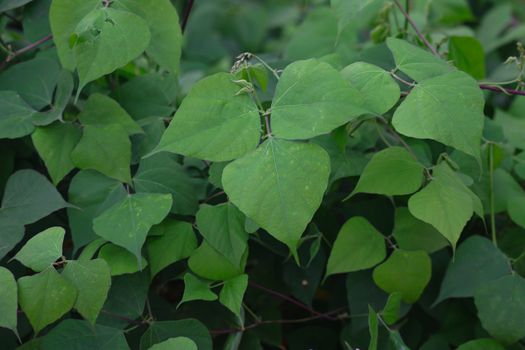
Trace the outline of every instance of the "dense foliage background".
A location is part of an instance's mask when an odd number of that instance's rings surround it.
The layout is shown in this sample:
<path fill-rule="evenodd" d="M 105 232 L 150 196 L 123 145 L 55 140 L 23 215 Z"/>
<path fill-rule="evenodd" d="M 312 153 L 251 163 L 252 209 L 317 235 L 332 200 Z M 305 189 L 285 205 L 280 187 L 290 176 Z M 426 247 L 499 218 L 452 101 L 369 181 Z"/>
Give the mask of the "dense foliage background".
<path fill-rule="evenodd" d="M 521 0 L 189 0 L 0 0 L 0 335 L 1 349 L 322 349 L 525 350 L 525 48 L 525 2 Z"/>

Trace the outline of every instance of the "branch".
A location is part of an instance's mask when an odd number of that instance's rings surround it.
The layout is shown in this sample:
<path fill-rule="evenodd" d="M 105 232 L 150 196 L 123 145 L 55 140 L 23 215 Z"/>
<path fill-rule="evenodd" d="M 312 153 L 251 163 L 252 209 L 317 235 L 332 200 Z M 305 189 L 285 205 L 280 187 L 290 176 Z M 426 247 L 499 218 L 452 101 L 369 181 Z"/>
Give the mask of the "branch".
<path fill-rule="evenodd" d="M 20 49 L 15 51 L 8 55 L 5 61 L 7 63 L 11 61 L 18 56 L 24 53 L 34 49 L 53 38 L 51 34 L 49 34 L 43 38 Z"/>
<path fill-rule="evenodd" d="M 181 27 L 183 33 L 185 31 L 190 15 L 195 1 L 193 0 L 189 0 L 185 9 L 184 15 Z"/>
<path fill-rule="evenodd" d="M 525 96 L 525 91 L 516 90 L 512 89 L 509 89 L 498 86 L 494 86 L 483 84 L 479 84 L 479 87 L 484 90 L 487 90 L 496 92 L 500 92 L 504 93 L 508 95 L 516 95 Z"/>
<path fill-rule="evenodd" d="M 399 9 L 402 13 L 405 18 L 410 24 L 416 33 L 418 37 L 427 47 L 433 54 L 439 57 L 440 57 L 439 53 L 437 51 L 430 43 L 423 34 L 409 14 L 403 7 L 399 1 L 400 0 L 394 0 L 394 2 Z"/>
<path fill-rule="evenodd" d="M 268 293 L 283 300 L 290 302 L 292 304 L 317 316 L 329 320 L 333 320 L 338 319 L 325 314 L 324 314 L 313 309 L 307 305 L 300 302 L 288 296 L 258 284 L 254 282 L 250 281 L 249 285 L 255 288 L 259 289 Z"/>

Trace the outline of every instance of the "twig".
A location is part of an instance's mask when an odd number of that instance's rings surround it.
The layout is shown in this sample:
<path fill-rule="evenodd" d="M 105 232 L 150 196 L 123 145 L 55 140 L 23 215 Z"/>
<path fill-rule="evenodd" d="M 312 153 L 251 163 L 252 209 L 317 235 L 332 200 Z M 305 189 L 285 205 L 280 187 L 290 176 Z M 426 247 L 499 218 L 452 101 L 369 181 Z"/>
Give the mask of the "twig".
<path fill-rule="evenodd" d="M 439 53 L 437 51 L 430 43 L 423 34 L 409 14 L 404 8 L 399 1 L 400 0 L 394 0 L 394 2 L 399 9 L 402 13 L 405 18 L 410 24 L 416 33 L 418 37 L 427 47 L 433 54 L 439 57 L 440 57 Z"/>
<path fill-rule="evenodd" d="M 484 90 L 487 90 L 496 92 L 500 92 L 504 93 L 508 95 L 516 95 L 525 96 L 525 91 L 516 90 L 512 89 L 509 89 L 498 86 L 493 86 L 485 84 L 479 84 L 479 87 Z"/>
<path fill-rule="evenodd" d="M 194 4 L 194 0 L 189 0 L 185 9 L 184 15 L 181 27 L 183 33 L 185 31 L 190 15 Z"/>
<path fill-rule="evenodd" d="M 306 305 L 286 295 L 270 289 L 251 281 L 250 280 L 249 285 L 255 288 L 259 289 L 288 302 L 313 314 L 322 318 L 330 320 L 335 320 L 338 319 L 317 311 Z"/>
<path fill-rule="evenodd" d="M 5 60 L 6 63 L 11 61 L 18 56 L 24 53 L 34 49 L 53 38 L 51 34 L 49 34 L 43 38 L 20 49 L 15 51 L 8 55 L 6 59 Z"/>

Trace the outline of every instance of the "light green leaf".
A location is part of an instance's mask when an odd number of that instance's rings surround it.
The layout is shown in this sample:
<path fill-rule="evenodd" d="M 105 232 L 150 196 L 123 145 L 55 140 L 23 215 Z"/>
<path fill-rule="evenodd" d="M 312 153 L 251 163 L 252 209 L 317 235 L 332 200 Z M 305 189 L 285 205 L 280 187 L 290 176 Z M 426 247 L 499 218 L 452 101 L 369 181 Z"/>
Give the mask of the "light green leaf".
<path fill-rule="evenodd" d="M 148 158 L 141 160 L 138 170 L 133 179 L 134 187 L 137 193 L 152 193 L 171 194 L 173 197 L 173 202 L 171 212 L 184 215 L 194 215 L 198 208 L 198 200 L 192 179 L 188 175 L 180 164 L 169 154 L 165 153 L 161 153 Z"/>
<path fill-rule="evenodd" d="M 490 282 L 481 287 L 476 290 L 474 299 L 483 328 L 492 336 L 506 345 L 513 344 L 525 336 L 525 280 L 517 274 L 513 274 Z"/>
<path fill-rule="evenodd" d="M 86 103 L 85 103 L 83 111 L 79 114 L 78 119 L 84 126 L 88 125 L 91 126 L 102 127 L 113 124 L 118 124 L 124 128 L 129 135 L 135 134 L 143 132 L 141 128 L 118 103 L 109 97 L 106 96 L 99 93 L 95 93 L 90 95 Z"/>
<path fill-rule="evenodd" d="M 363 217 L 353 217 L 344 224 L 338 234 L 333 246 L 328 262 L 327 267 L 326 276 L 339 273 L 344 273 L 366 269 L 370 268 L 381 262 L 386 256 L 385 237 Z"/>
<path fill-rule="evenodd" d="M 16 64 L 0 75 L 0 90 L 7 90 L 16 91 L 24 101 L 37 111 L 51 104 L 54 90 L 58 80 L 60 69 L 58 62 L 50 58 L 38 58 Z"/>
<path fill-rule="evenodd" d="M 363 23 L 370 19 L 370 15 L 378 12 L 383 5 L 383 0 L 331 0 L 330 4 L 339 18 L 339 32 L 350 24 Z"/>
<path fill-rule="evenodd" d="M 486 339 L 475 339 L 463 344 L 456 349 L 458 350 L 505 350 L 505 348 L 499 343 L 495 340 L 488 338 L 484 338 Z"/>
<path fill-rule="evenodd" d="M 424 180 L 423 171 L 424 167 L 405 149 L 400 147 L 389 147 L 373 155 L 372 159 L 369 161 L 359 179 L 359 181 L 351 195 L 359 193 L 368 193 L 381 194 L 390 196 L 411 194 L 418 190 L 421 186 Z"/>
<path fill-rule="evenodd" d="M 68 262 L 62 274 L 62 276 L 74 285 L 78 291 L 78 295 L 74 307 L 81 315 L 93 325 L 95 325 L 96 320 L 101 309 L 107 297 L 111 282 L 110 269 L 104 260 L 99 259 L 94 260 L 78 261 L 72 261 Z"/>
<path fill-rule="evenodd" d="M 380 115 L 384 114 L 396 104 L 400 97 L 400 89 L 399 85 L 392 77 L 390 73 L 379 67 L 365 62 L 357 62 L 348 66 L 341 71 L 343 78 L 356 88 L 361 93 L 366 109 Z"/>
<path fill-rule="evenodd" d="M 401 308 L 401 295 L 399 292 L 395 292 L 390 294 L 384 307 L 382 313 L 382 317 L 387 325 L 391 325 L 395 323 L 399 320 L 400 316 Z"/>
<path fill-rule="evenodd" d="M 197 346 L 195 342 L 189 338 L 185 337 L 178 337 L 176 338 L 171 338 L 163 342 L 154 345 L 148 350 L 175 350 L 173 349 L 182 350 L 198 350 Z"/>
<path fill-rule="evenodd" d="M 425 80 L 418 84 L 414 88 L 395 112 L 392 122 L 395 129 L 403 135 L 420 139 L 431 139 L 455 148 L 474 157 L 480 163 L 480 146 L 484 120 L 483 110 L 484 106 L 484 100 L 483 95 L 476 81 L 463 72 L 456 71 Z"/>
<path fill-rule="evenodd" d="M 79 76 L 79 86 L 77 92 L 77 97 L 86 84 L 114 71 L 118 68 L 123 66 L 141 54 L 150 43 L 150 33 L 147 23 L 140 17 L 130 12 L 105 7 L 93 10 L 82 19 L 71 34 L 70 44 L 74 53 L 74 60 Z"/>
<path fill-rule="evenodd" d="M 193 251 L 197 248 L 197 240 L 191 224 L 190 223 L 168 219 L 159 225 L 164 227 L 164 233 L 160 236 L 150 237 L 146 243 L 146 247 L 150 264 L 151 275 L 154 276 L 166 267 L 178 261 L 189 257 Z"/>
<path fill-rule="evenodd" d="M 5 216 L 21 225 L 33 223 L 57 210 L 61 209 L 68 206 L 56 189 L 43 175 L 33 170 L 25 169 L 16 172 L 10 176 L 5 188 L 0 214 Z"/>
<path fill-rule="evenodd" d="M 506 139 L 511 145 L 520 149 L 525 150 L 525 141 L 523 137 L 523 131 L 525 127 L 525 118 L 520 118 L 505 112 L 501 110 L 497 110 L 494 118 L 496 122 L 502 126 L 504 134 Z"/>
<path fill-rule="evenodd" d="M 57 185 L 69 172 L 75 168 L 70 156 L 71 153 L 81 138 L 81 131 L 78 127 L 71 123 L 63 123 L 57 122 L 45 127 L 38 127 L 32 135 L 32 141 L 39 155 L 43 160 L 54 185 Z"/>
<path fill-rule="evenodd" d="M 0 289 L 0 327 L 11 329 L 13 332 L 17 333 L 17 285 L 13 274 L 7 269 L 3 267 L 0 267 L 0 285 L 2 286 Z"/>
<path fill-rule="evenodd" d="M 398 249 L 393 251 L 390 257 L 382 264 L 376 267 L 373 272 L 373 278 L 376 285 L 388 293 L 399 292 L 403 301 L 410 304 L 416 302 L 420 297 L 431 278 L 431 260 L 427 253 L 422 251 L 406 251 Z"/>
<path fill-rule="evenodd" d="M 170 124 L 154 152 L 167 151 L 184 155 L 212 161 L 224 161 L 234 159 L 242 156 L 256 148 L 260 137 L 260 119 L 257 106 L 248 94 L 241 91 L 242 86 L 233 82 L 236 78 L 232 75 L 227 73 L 218 73 L 201 80 L 195 84 L 180 106 L 175 117 Z"/>
<path fill-rule="evenodd" d="M 202 205 L 196 216 L 196 220 L 197 226 L 200 232 L 209 244 L 228 259 L 233 265 L 239 265 L 247 247 L 248 234 L 245 230 L 245 216 L 230 202 L 216 206 Z"/>
<path fill-rule="evenodd" d="M 458 36 L 454 36 L 449 39 L 449 57 L 457 68 L 469 74 L 474 78 L 478 80 L 485 78 L 485 54 L 483 48 L 480 43 L 476 38 L 466 36 L 462 37 Z"/>
<path fill-rule="evenodd" d="M 37 272 L 43 271 L 52 265 L 58 258 L 62 256 L 62 249 L 65 231 L 62 227 L 51 227 L 39 233 L 26 242 L 13 259 L 17 260 L 27 267 Z"/>
<path fill-rule="evenodd" d="M 148 266 L 148 262 L 141 256 L 141 263 L 139 264 L 136 257 L 126 249 L 116 245 L 109 243 L 103 246 L 100 250 L 98 256 L 99 259 L 103 259 L 109 267 L 112 276 L 135 273 L 139 271 L 140 267 L 144 268 Z"/>
<path fill-rule="evenodd" d="M 434 305 L 448 298 L 469 297 L 474 296 L 475 292 L 478 288 L 483 286 L 510 273 L 510 268 L 509 261 L 503 253 L 489 240 L 480 236 L 472 236 L 463 242 L 457 250 L 454 260 L 450 262 L 442 282 L 440 292 Z"/>
<path fill-rule="evenodd" d="M 479 199 L 466 187 L 452 170 L 446 163 L 442 163 L 433 171 L 433 180 L 423 189 L 411 197 L 408 202 L 408 207 L 411 214 L 418 219 L 434 226 L 451 244 L 454 249 L 464 227 L 474 212 L 474 210 L 478 211 Z"/>
<path fill-rule="evenodd" d="M 77 296 L 77 290 L 70 282 L 65 279 L 52 267 L 35 275 L 22 277 L 18 280 L 19 298 L 19 304 L 29 320 L 36 334 L 37 334 L 46 326 L 52 323 L 60 318 L 73 307 Z"/>
<path fill-rule="evenodd" d="M 15 91 L 0 91 L 0 104 L 2 107 L 2 112 L 0 116 L 0 139 L 5 138 L 13 139 L 22 137 L 31 134 L 35 127 L 32 121 L 37 112 L 30 107 Z"/>
<path fill-rule="evenodd" d="M 212 340 L 208 330 L 204 324 L 197 320 L 189 318 L 175 321 L 159 321 L 155 322 L 146 330 L 141 338 L 140 345 L 140 350 L 147 350 L 155 344 L 162 342 L 171 338 L 182 337 L 186 337 L 192 339 L 197 345 L 199 349 L 212 349 Z"/>
<path fill-rule="evenodd" d="M 507 205 L 508 209 L 508 213 L 513 222 L 519 226 L 525 228 L 525 195 L 515 195 L 508 199 Z"/>
<path fill-rule="evenodd" d="M 188 261 L 188 265 L 191 270 L 192 271 L 199 276 L 211 280 L 227 280 L 243 273 L 245 267 L 248 254 L 248 248 L 245 252 L 240 264 L 234 265 L 221 254 L 212 247 L 204 240 L 198 248 L 193 251 Z"/>
<path fill-rule="evenodd" d="M 427 79 L 444 75 L 454 70 L 454 68 L 442 60 L 431 53 L 421 48 L 415 46 L 409 43 L 405 40 L 389 37 L 386 42 L 394 57 L 396 64 L 396 68 L 400 70 L 411 78 L 419 82 Z"/>
<path fill-rule="evenodd" d="M 146 239 L 147 234 L 151 226 L 159 223 L 168 215 L 171 205 L 172 200 L 171 195 L 151 194 L 134 194 L 128 196 L 108 209 L 93 221 L 93 228 L 96 234 L 110 241 L 115 244 L 123 247 L 135 255 L 140 265 L 141 253 L 141 249 Z"/>
<path fill-rule="evenodd" d="M 244 294 L 248 285 L 248 275 L 244 274 L 225 281 L 224 280 L 224 284 L 219 295 L 219 300 L 221 304 L 222 304 L 232 312 L 238 317 L 240 318 L 240 316 Z"/>
<path fill-rule="evenodd" d="M 151 39 L 149 45 L 146 49 L 146 53 L 158 63 L 162 67 L 176 74 L 179 70 L 179 63 L 181 54 L 182 38 L 181 29 L 177 12 L 170 0 L 120 0 L 115 4 L 115 8 L 121 7 L 134 13 L 144 19 L 148 24 L 151 35 Z"/>
<path fill-rule="evenodd" d="M 122 330 L 108 327 L 101 325 L 93 325 L 84 320 L 66 319 L 48 332 L 42 339 L 42 346 L 41 350 L 70 349 L 83 350 L 128 350 L 130 349 L 127 343 L 126 338 Z"/>
<path fill-rule="evenodd" d="M 94 240 L 98 237 L 94 232 L 92 228 L 92 222 L 94 218 L 98 216 L 107 209 L 125 197 L 127 193 L 122 184 L 118 181 L 107 177 L 93 170 L 84 170 L 76 174 L 72 180 L 68 190 L 68 197 L 72 204 L 81 209 L 68 209 L 68 215 L 71 231 L 72 238 L 74 243 L 75 250 Z"/>
<path fill-rule="evenodd" d="M 71 154 L 71 159 L 76 166 L 81 169 L 93 169 L 122 182 L 131 183 L 131 177 L 129 168 L 131 159 L 131 144 L 126 131 L 123 127 L 117 124 L 112 124 L 99 127 L 87 125 L 83 129 L 83 134 L 81 139 Z"/>
<path fill-rule="evenodd" d="M 433 226 L 415 218 L 406 207 L 397 207 L 395 214 L 395 224 L 393 232 L 393 237 L 401 249 L 408 250 L 423 250 L 430 254 L 439 250 L 447 246 L 448 244 L 447 240 Z"/>
<path fill-rule="evenodd" d="M 339 72 L 328 64 L 315 59 L 296 61 L 285 68 L 277 85 L 271 108 L 271 124 L 272 132 L 276 137 L 288 139 L 306 139 L 325 134 L 359 116 L 366 113 L 360 93 L 343 79 Z"/>
<path fill-rule="evenodd" d="M 70 38 L 78 24 L 84 17 L 94 9 L 103 7 L 103 3 L 98 0 L 53 0 L 49 12 L 50 23 L 53 36 L 53 40 L 56 46 L 58 55 L 61 63 L 64 68 L 72 71 L 76 68 L 74 54 L 69 45 Z"/>
<path fill-rule="evenodd" d="M 184 274 L 184 294 L 181 301 L 179 305 L 186 302 L 197 300 L 212 301 L 217 299 L 217 295 L 210 289 L 211 282 L 207 282 L 189 273 Z"/>
<path fill-rule="evenodd" d="M 313 144 L 298 143 L 270 138 L 252 153 L 227 165 L 224 170 L 222 180 L 225 190 L 231 201 L 245 214 L 277 239 L 289 246 L 295 255 L 300 237 L 321 203 L 324 192 L 326 188 L 330 171 L 329 156 L 320 146 Z"/>
<path fill-rule="evenodd" d="M 83 261 L 91 260 L 103 245 L 107 244 L 107 241 L 101 238 L 98 238 L 92 241 L 83 248 L 80 254 L 76 260 Z"/>

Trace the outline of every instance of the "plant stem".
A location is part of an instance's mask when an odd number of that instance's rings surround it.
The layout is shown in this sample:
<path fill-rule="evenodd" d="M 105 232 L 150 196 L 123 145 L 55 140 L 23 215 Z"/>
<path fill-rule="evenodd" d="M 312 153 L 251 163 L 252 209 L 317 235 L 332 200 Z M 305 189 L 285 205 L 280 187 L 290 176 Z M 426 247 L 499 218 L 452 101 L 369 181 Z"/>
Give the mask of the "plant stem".
<path fill-rule="evenodd" d="M 437 51 L 430 43 L 426 38 L 412 18 L 411 18 L 409 14 L 404 8 L 399 1 L 400 0 L 394 0 L 394 2 L 404 16 L 406 20 L 412 27 L 416 33 L 418 37 L 427 47 L 433 54 L 439 57 L 440 57 L 439 53 Z"/>
<path fill-rule="evenodd" d="M 182 22 L 181 28 L 182 32 L 184 32 L 186 28 L 193 6 L 195 1 L 193 0 L 189 0 L 186 6 Z"/>
<path fill-rule="evenodd" d="M 498 86 L 493 86 L 485 84 L 479 84 L 479 87 L 484 90 L 487 90 L 496 92 L 500 92 L 504 93 L 508 95 L 516 95 L 525 96 L 525 91 L 522 91 L 513 89 L 509 89 Z"/>
<path fill-rule="evenodd" d="M 405 36 L 408 36 L 408 26 L 409 24 L 407 16 L 406 18 L 405 16 L 404 29 Z M 410 11 L 410 0 L 406 0 L 405 3 L 405 7 L 407 15 L 409 15 Z"/>
<path fill-rule="evenodd" d="M 8 55 L 8 56 L 5 60 L 5 62 L 9 62 L 11 61 L 18 56 L 24 53 L 36 48 L 42 44 L 52 39 L 53 38 L 51 34 L 50 34 L 35 42 L 30 44 L 27 46 L 15 51 Z"/>
<path fill-rule="evenodd" d="M 497 247 L 496 225 L 495 222 L 495 204 L 494 181 L 494 143 L 491 142 L 488 144 L 489 148 L 489 175 L 490 197 L 490 217 L 491 233 L 493 244 Z"/>

